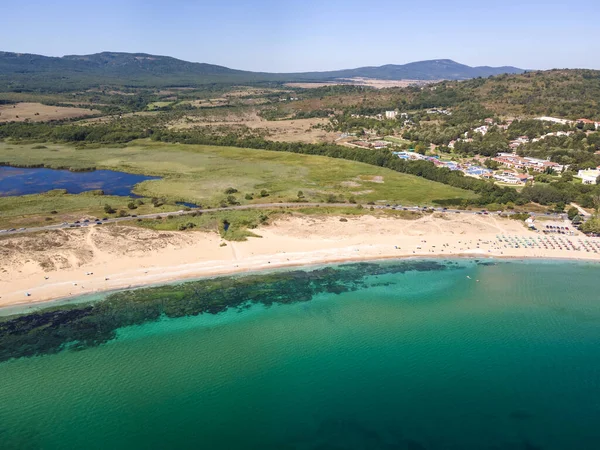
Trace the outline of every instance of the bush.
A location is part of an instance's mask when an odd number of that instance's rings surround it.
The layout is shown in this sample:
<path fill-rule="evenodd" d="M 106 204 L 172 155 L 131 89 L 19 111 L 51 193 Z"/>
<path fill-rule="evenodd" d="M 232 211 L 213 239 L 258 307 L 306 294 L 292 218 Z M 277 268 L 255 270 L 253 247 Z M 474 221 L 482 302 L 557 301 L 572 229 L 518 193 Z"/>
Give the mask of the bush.
<path fill-rule="evenodd" d="M 252 194 L 247 193 L 245 196 L 245 200 L 253 200 L 253 198 Z"/>
<path fill-rule="evenodd" d="M 225 190 L 225 194 L 229 195 L 232 194 L 237 193 L 238 191 L 238 190 L 232 187 L 230 187 Z"/>
<path fill-rule="evenodd" d="M 267 190 L 262 190 L 261 189 L 260 196 L 264 198 L 264 197 L 268 197 L 270 195 Z"/>
<path fill-rule="evenodd" d="M 127 205 L 128 209 L 133 210 L 137 208 L 137 207 L 133 201 L 130 201 Z"/>
<path fill-rule="evenodd" d="M 118 212 L 118 216 L 121 217 L 127 217 L 128 215 L 126 211 L 124 210 L 119 210 Z"/>
<path fill-rule="evenodd" d="M 115 211 L 109 204 L 105 204 L 104 207 L 104 212 L 108 214 L 113 214 Z"/>

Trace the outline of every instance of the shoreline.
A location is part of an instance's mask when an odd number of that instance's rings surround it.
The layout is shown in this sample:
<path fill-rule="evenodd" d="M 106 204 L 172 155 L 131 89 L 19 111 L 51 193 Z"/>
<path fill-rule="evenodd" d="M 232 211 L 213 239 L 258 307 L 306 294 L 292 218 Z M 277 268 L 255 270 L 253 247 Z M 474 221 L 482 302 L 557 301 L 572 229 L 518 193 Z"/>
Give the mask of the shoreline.
<path fill-rule="evenodd" d="M 305 263 L 275 264 L 268 267 L 257 269 L 253 268 L 234 270 L 220 271 L 203 275 L 192 275 L 174 278 L 166 276 L 163 280 L 93 291 L 94 292 L 63 297 L 51 298 L 46 300 L 18 302 L 0 306 L 0 317 L 9 315 L 3 313 L 10 309 L 33 308 L 40 308 L 56 306 L 63 304 L 92 303 L 99 300 L 92 298 L 98 296 L 103 298 L 114 293 L 127 290 L 141 289 L 170 284 L 176 284 L 234 275 L 248 275 L 265 273 L 282 269 L 290 269 L 299 268 L 308 269 L 323 266 L 349 264 L 363 262 L 375 262 L 413 260 L 472 260 L 533 261 L 579 263 L 594 263 L 600 265 L 600 260 L 596 258 L 570 257 L 527 256 L 483 255 L 474 253 L 452 254 L 439 254 L 416 256 L 407 255 L 403 256 L 365 257 L 333 259 Z"/>
<path fill-rule="evenodd" d="M 339 217 L 307 217 L 289 217 L 255 231 L 262 237 L 240 242 L 224 242 L 217 233 L 195 232 L 161 232 L 133 227 L 97 228 L 49 233 L 43 236 L 13 237 L 4 248 L 8 263 L 0 262 L 0 311 L 70 301 L 86 296 L 105 295 L 110 292 L 226 275 L 246 274 L 268 270 L 370 261 L 402 259 L 486 259 L 600 262 L 600 239 L 593 240 L 591 250 L 565 248 L 565 244 L 550 244 L 552 249 L 527 244 L 541 239 L 568 242 L 577 245 L 590 240 L 584 236 L 546 236 L 525 229 L 519 221 L 491 217 L 467 218 L 462 216 L 443 218 L 428 216 L 415 220 L 368 216 L 348 217 L 346 222 L 341 222 Z"/>

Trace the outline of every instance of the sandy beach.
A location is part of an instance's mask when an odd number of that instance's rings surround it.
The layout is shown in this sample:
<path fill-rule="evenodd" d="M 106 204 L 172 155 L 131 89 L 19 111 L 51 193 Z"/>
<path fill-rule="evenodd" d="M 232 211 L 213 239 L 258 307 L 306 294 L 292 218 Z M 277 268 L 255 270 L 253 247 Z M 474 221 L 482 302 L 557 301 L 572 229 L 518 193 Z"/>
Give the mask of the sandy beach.
<path fill-rule="evenodd" d="M 367 215 L 347 218 L 294 216 L 278 219 L 272 224 L 255 230 L 261 237 L 242 242 L 225 242 L 216 233 L 192 232 L 162 232 L 127 226 L 113 226 L 53 231 L 37 234 L 7 237 L 0 241 L 0 307 L 41 302 L 130 287 L 215 275 L 312 264 L 408 257 L 453 257 L 550 258 L 593 260 L 600 262 L 600 239 L 577 235 L 546 235 L 527 230 L 521 222 L 492 216 L 466 216 L 450 214 L 434 214 L 411 220 Z"/>

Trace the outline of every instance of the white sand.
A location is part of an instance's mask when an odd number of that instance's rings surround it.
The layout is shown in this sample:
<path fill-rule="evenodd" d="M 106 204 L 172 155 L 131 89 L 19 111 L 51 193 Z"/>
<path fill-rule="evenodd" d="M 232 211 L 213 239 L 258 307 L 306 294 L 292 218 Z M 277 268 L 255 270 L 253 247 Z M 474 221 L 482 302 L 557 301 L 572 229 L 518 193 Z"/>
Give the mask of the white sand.
<path fill-rule="evenodd" d="M 516 248 L 501 235 L 512 239 L 541 238 L 550 243 L 553 238 L 529 231 L 518 221 L 489 216 L 472 216 L 448 214 L 438 214 L 413 220 L 369 216 L 347 217 L 348 222 L 340 222 L 339 217 L 291 217 L 278 220 L 272 225 L 255 230 L 263 238 L 252 238 L 244 242 L 230 242 L 221 247 L 222 240 L 217 234 L 198 232 L 159 232 L 131 227 L 105 227 L 47 232 L 41 235 L 22 235 L 0 240 L 0 306 L 39 302 L 91 293 L 189 278 L 290 266 L 384 258 L 469 256 L 476 257 L 539 258 L 560 258 L 600 260 L 600 253 L 594 253 L 594 244 L 600 251 L 600 239 L 591 239 L 584 236 L 556 236 L 557 244 L 552 248 L 524 247 Z M 576 250 L 558 249 L 560 239 L 566 243 L 569 239 L 576 248 L 587 240 L 590 253 L 583 248 Z"/>

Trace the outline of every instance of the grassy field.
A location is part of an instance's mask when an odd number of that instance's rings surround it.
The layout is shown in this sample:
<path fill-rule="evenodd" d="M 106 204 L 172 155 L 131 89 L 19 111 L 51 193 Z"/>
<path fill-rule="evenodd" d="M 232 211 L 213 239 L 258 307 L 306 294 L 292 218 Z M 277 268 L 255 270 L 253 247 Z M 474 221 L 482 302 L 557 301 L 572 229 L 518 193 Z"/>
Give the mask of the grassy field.
<path fill-rule="evenodd" d="M 163 177 L 162 179 L 143 182 L 135 187 L 135 193 L 147 198 L 157 197 L 172 205 L 156 209 L 148 204 L 140 208 L 139 214 L 150 213 L 154 211 L 180 209 L 173 204 L 178 201 L 186 201 L 212 207 L 239 204 L 299 201 L 299 190 L 305 202 L 374 202 L 410 204 L 431 204 L 437 199 L 460 198 L 472 198 L 475 194 L 420 178 L 357 162 L 288 153 L 236 148 L 155 143 L 150 141 L 139 141 L 123 148 L 77 148 L 73 146 L 51 144 L 19 145 L 0 142 L 0 162 L 21 166 L 28 166 L 42 163 L 47 167 L 59 167 L 108 169 Z M 68 220 L 86 213 L 94 216 L 105 215 L 102 210 L 104 204 L 109 202 L 114 209 L 125 209 L 129 199 L 124 197 L 73 195 L 33 195 L 0 199 L 0 222 L 4 225 L 30 226 L 45 222 L 49 216 L 48 223 Z M 231 194 L 225 193 L 230 187 L 238 191 Z M 57 211 L 58 215 L 49 215 L 51 211 Z"/>
<path fill-rule="evenodd" d="M 130 210 L 127 204 L 132 200 L 127 197 L 82 194 L 76 195 L 51 192 L 43 194 L 8 197 L 0 197 L 0 229 L 5 229 L 13 227 L 30 227 L 44 225 L 49 225 L 89 218 L 116 217 L 121 210 L 128 214 L 146 214 L 179 210 L 182 206 L 170 205 L 153 206 L 148 199 L 134 199 L 136 209 Z M 108 215 L 104 210 L 106 203 L 116 211 Z M 144 204 L 137 204 L 139 200 Z"/>
<path fill-rule="evenodd" d="M 21 103 L 5 105 L 0 106 L 0 122 L 12 122 L 10 121 L 22 122 L 26 120 L 34 122 L 39 122 L 44 121 L 75 118 L 98 114 L 99 110 L 93 110 L 81 108 L 71 107 L 49 106 L 38 103 L 26 102 Z"/>
<path fill-rule="evenodd" d="M 17 145 L 0 142 L 0 161 L 16 165 L 29 165 L 43 163 L 47 167 L 95 167 L 163 177 L 163 179 L 144 182 L 136 187 L 135 193 L 149 197 L 155 196 L 177 201 L 200 202 L 204 205 L 218 206 L 227 197 L 225 190 L 233 186 L 238 192 L 233 195 L 239 203 L 260 203 L 296 200 L 298 191 L 302 191 L 307 201 L 326 201 L 332 195 L 343 201 L 352 197 L 359 202 L 380 201 L 407 204 L 432 204 L 436 199 L 461 198 L 473 198 L 473 193 L 426 180 L 421 178 L 361 163 L 323 157 L 288 153 L 226 147 L 166 144 L 149 141 L 138 141 L 124 148 L 108 148 L 78 149 L 72 146 L 48 144 L 42 147 L 38 145 Z M 262 197 L 258 194 L 265 189 L 270 196 Z M 246 200 L 246 194 L 254 194 L 252 200 Z"/>
<path fill-rule="evenodd" d="M 408 144 L 411 142 L 402 138 L 391 136 L 386 136 L 382 139 L 385 141 L 391 142 L 397 144 Z"/>
<path fill-rule="evenodd" d="M 156 102 L 155 102 L 148 104 L 147 109 L 151 111 L 152 111 L 158 108 L 162 108 L 170 105 L 174 102 L 168 101 L 158 101 Z"/>

